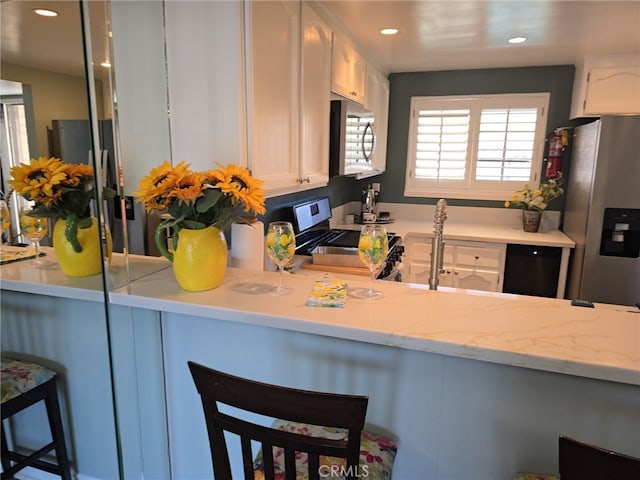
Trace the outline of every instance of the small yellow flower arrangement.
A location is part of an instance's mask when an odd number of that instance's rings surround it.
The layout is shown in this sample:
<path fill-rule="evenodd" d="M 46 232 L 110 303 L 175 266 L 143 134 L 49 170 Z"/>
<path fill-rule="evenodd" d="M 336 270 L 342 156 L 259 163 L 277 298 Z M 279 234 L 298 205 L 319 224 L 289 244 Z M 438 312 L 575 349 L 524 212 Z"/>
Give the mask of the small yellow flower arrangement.
<path fill-rule="evenodd" d="M 10 171 L 12 177 L 8 182 L 16 193 L 27 200 L 34 202 L 33 209 L 27 214 L 34 217 L 65 218 L 67 226 L 65 235 L 77 253 L 83 250 L 77 240 L 77 228 L 88 228 L 92 222 L 91 218 L 90 203 L 94 196 L 94 171 L 92 166 L 84 164 L 69 164 L 56 157 L 40 157 L 36 159 L 31 159 L 28 164 L 24 163 L 12 167 Z M 103 188 L 104 198 L 112 198 L 115 192 L 108 188 Z"/>
<path fill-rule="evenodd" d="M 550 201 L 561 196 L 564 192 L 562 186 L 562 175 L 561 173 L 555 178 L 549 179 L 547 182 L 540 184 L 538 188 L 533 188 L 527 183 L 524 189 L 517 191 L 513 194 L 512 198 L 504 203 L 505 208 L 514 207 L 526 210 L 544 211 L 547 207 Z"/>
<path fill-rule="evenodd" d="M 167 213 L 172 217 L 161 222 L 162 227 L 190 228 L 195 230 L 214 226 L 222 231 L 228 228 L 234 220 L 243 221 L 243 217 L 235 215 L 236 209 L 243 206 L 244 212 L 252 212 L 257 215 L 265 213 L 263 182 L 252 177 L 246 168 L 231 164 L 224 167 L 218 164 L 219 168 L 201 172 L 190 170 L 190 164 L 181 162 L 175 166 L 166 161 L 150 171 L 149 175 L 140 180 L 138 190 L 134 194 L 139 202 L 143 203 L 147 212 Z"/>

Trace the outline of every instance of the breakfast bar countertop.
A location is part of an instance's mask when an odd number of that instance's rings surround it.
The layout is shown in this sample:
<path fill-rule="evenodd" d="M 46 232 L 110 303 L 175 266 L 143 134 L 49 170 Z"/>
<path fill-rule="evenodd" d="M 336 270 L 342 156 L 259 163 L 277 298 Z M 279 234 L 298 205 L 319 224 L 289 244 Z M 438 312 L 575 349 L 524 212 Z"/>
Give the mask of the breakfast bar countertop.
<path fill-rule="evenodd" d="M 116 305 L 255 325 L 478 360 L 636 385 L 640 385 L 640 310 L 630 307 L 595 303 L 595 308 L 573 307 L 568 300 L 445 288 L 430 292 L 427 286 L 408 283 L 376 281 L 376 288 L 384 292 L 384 299 L 369 301 L 348 297 L 344 308 L 310 307 L 306 304 L 316 280 L 338 279 L 346 281 L 350 288 L 368 287 L 368 279 L 360 276 L 334 275 L 305 269 L 285 276 L 285 282 L 294 288 L 290 295 L 278 298 L 269 292 L 278 282 L 278 272 L 244 270 L 228 267 L 222 286 L 205 292 L 186 292 L 178 286 L 169 263 L 165 259 L 132 255 L 135 277 L 129 284 L 113 282 L 108 301 Z M 30 268 L 30 260 L 1 266 L 1 290 L 97 301 L 102 300 L 100 275 L 79 279 L 67 278 L 56 268 Z M 121 260 L 117 254 L 112 261 L 112 279 L 123 275 Z"/>
<path fill-rule="evenodd" d="M 293 293 L 283 297 L 275 297 L 269 292 L 278 281 L 277 272 L 251 271 L 229 268 L 222 285 L 216 289 L 203 292 L 186 292 L 178 287 L 170 270 L 156 272 L 111 292 L 111 302 L 120 305 L 270 327 L 491 362 L 631 384 L 640 385 L 640 311 L 624 306 L 596 304 L 595 308 L 573 307 L 568 300 L 444 288 L 432 292 L 424 285 L 377 281 L 376 288 L 384 292 L 384 299 L 369 301 L 348 297 L 344 308 L 310 307 L 305 305 L 316 280 L 338 279 L 347 281 L 349 288 L 367 287 L 369 281 L 363 277 L 343 275 L 337 277 L 324 273 L 301 270 L 285 277 L 285 283 L 293 287 Z"/>

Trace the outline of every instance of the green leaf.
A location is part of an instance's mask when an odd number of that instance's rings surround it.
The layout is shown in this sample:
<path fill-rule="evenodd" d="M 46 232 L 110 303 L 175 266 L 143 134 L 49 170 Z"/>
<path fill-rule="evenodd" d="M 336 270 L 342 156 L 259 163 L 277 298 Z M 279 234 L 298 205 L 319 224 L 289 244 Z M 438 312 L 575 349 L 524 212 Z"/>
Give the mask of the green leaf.
<path fill-rule="evenodd" d="M 204 196 L 200 198 L 196 202 L 196 210 L 198 213 L 202 213 L 206 212 L 214 207 L 223 196 L 222 192 L 218 189 L 213 189 L 211 188 L 206 190 Z"/>
<path fill-rule="evenodd" d="M 203 229 L 208 227 L 209 226 L 205 224 L 197 221 L 191 220 L 184 220 L 183 223 L 185 227 L 190 229 L 195 230 Z"/>
<path fill-rule="evenodd" d="M 41 204 L 37 204 L 26 214 L 29 216 L 36 217 L 55 218 L 60 216 L 60 213 L 58 211 L 49 209 L 45 205 Z"/>

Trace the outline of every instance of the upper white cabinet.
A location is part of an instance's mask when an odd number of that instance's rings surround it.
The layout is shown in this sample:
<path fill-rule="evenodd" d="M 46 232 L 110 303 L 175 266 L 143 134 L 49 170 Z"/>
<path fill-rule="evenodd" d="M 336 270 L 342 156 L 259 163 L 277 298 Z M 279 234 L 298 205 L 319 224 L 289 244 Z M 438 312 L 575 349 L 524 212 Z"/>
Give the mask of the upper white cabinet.
<path fill-rule="evenodd" d="M 347 40 L 340 34 L 334 32 L 333 36 L 332 59 L 332 79 L 331 83 L 333 92 L 362 104 L 366 103 L 366 95 L 367 69 L 366 62 Z"/>
<path fill-rule="evenodd" d="M 623 55 L 625 56 L 586 57 L 584 64 L 577 66 L 573 92 L 571 117 L 596 116 L 611 114 L 640 114 L 640 57 L 633 55 Z"/>
<path fill-rule="evenodd" d="M 164 9 L 160 8 L 160 22 L 164 21 L 165 31 L 163 42 L 166 50 L 166 63 L 168 71 L 168 86 L 171 150 L 174 163 L 185 161 L 195 170 L 216 169 L 216 163 L 247 166 L 246 152 L 244 76 L 243 47 L 243 20 L 242 4 L 235 2 L 192 2 L 186 7 L 180 2 L 165 2 Z M 137 97 L 148 95 L 149 83 L 145 83 L 145 92 L 135 91 Z M 127 10 L 137 2 L 125 2 Z M 130 51 L 133 47 L 128 41 L 124 50 Z M 159 163 L 168 157 L 162 156 L 155 161 Z M 132 23 L 132 32 L 137 28 L 137 23 Z M 212 61 L 194 61 L 194 59 L 209 59 Z M 120 95 L 121 85 L 119 81 L 117 90 Z M 146 141 L 147 147 L 156 146 Z M 166 120 L 166 107 L 162 112 Z M 136 165 L 141 158 L 136 155 Z M 140 74 L 140 69 L 136 69 L 136 75 Z"/>
<path fill-rule="evenodd" d="M 286 1 L 246 2 L 247 118 L 249 165 L 254 176 L 262 180 L 268 197 L 328 184 L 328 142 L 331 58 L 331 32 L 305 3 Z"/>
<path fill-rule="evenodd" d="M 264 181 L 264 188 L 268 192 L 296 185 L 298 177 L 299 105 L 299 46 L 300 6 L 297 2 L 281 1 L 246 2 L 247 70 L 248 162 L 254 176 Z"/>
<path fill-rule="evenodd" d="M 390 88 L 388 79 L 376 70 L 368 66 L 367 73 L 366 102 L 364 106 L 366 109 L 374 113 L 374 125 L 376 136 L 376 141 L 372 161 L 375 174 L 379 174 L 384 172 L 386 168 L 386 159 L 389 103 L 389 94 Z"/>
<path fill-rule="evenodd" d="M 331 30 L 326 26 L 309 6 L 302 3 L 302 37 L 301 74 L 301 126 L 300 169 L 301 185 L 314 187 L 327 184 L 329 167 L 329 145 L 331 74 L 331 59 L 332 37 Z"/>

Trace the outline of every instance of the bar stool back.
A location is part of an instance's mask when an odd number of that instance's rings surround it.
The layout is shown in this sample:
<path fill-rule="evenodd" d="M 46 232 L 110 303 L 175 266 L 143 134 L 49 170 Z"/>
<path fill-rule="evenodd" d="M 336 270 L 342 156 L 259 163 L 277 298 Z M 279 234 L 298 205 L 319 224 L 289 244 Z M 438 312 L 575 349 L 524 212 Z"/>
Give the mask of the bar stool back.
<path fill-rule="evenodd" d="M 1 459 L 3 471 L 1 475 L 1 480 L 10 479 L 16 473 L 28 466 L 58 475 L 65 480 L 71 480 L 70 468 L 67 454 L 62 422 L 57 393 L 57 373 L 43 366 L 36 363 L 8 358 L 1 358 L 1 416 L 2 420 L 1 437 Z M 5 419 L 41 401 L 44 401 L 51 433 L 52 441 L 36 451 L 28 455 L 17 452 L 14 446 L 9 451 L 5 429 Z M 57 465 L 42 458 L 51 451 L 55 451 Z"/>
<path fill-rule="evenodd" d="M 187 362 L 202 402 L 208 431 L 215 479 L 231 479 L 232 473 L 224 432 L 232 432 L 239 436 L 242 449 L 244 480 L 293 480 L 303 478 L 311 480 L 328 477 L 353 479 L 363 477 L 389 480 L 397 448 L 396 443 L 363 430 L 368 402 L 368 397 L 301 390 L 257 382 L 223 373 L 192 362 Z M 218 410 L 218 403 L 277 419 L 270 427 L 246 421 Z M 260 444 L 260 450 L 255 456 L 251 446 L 253 440 Z"/>

